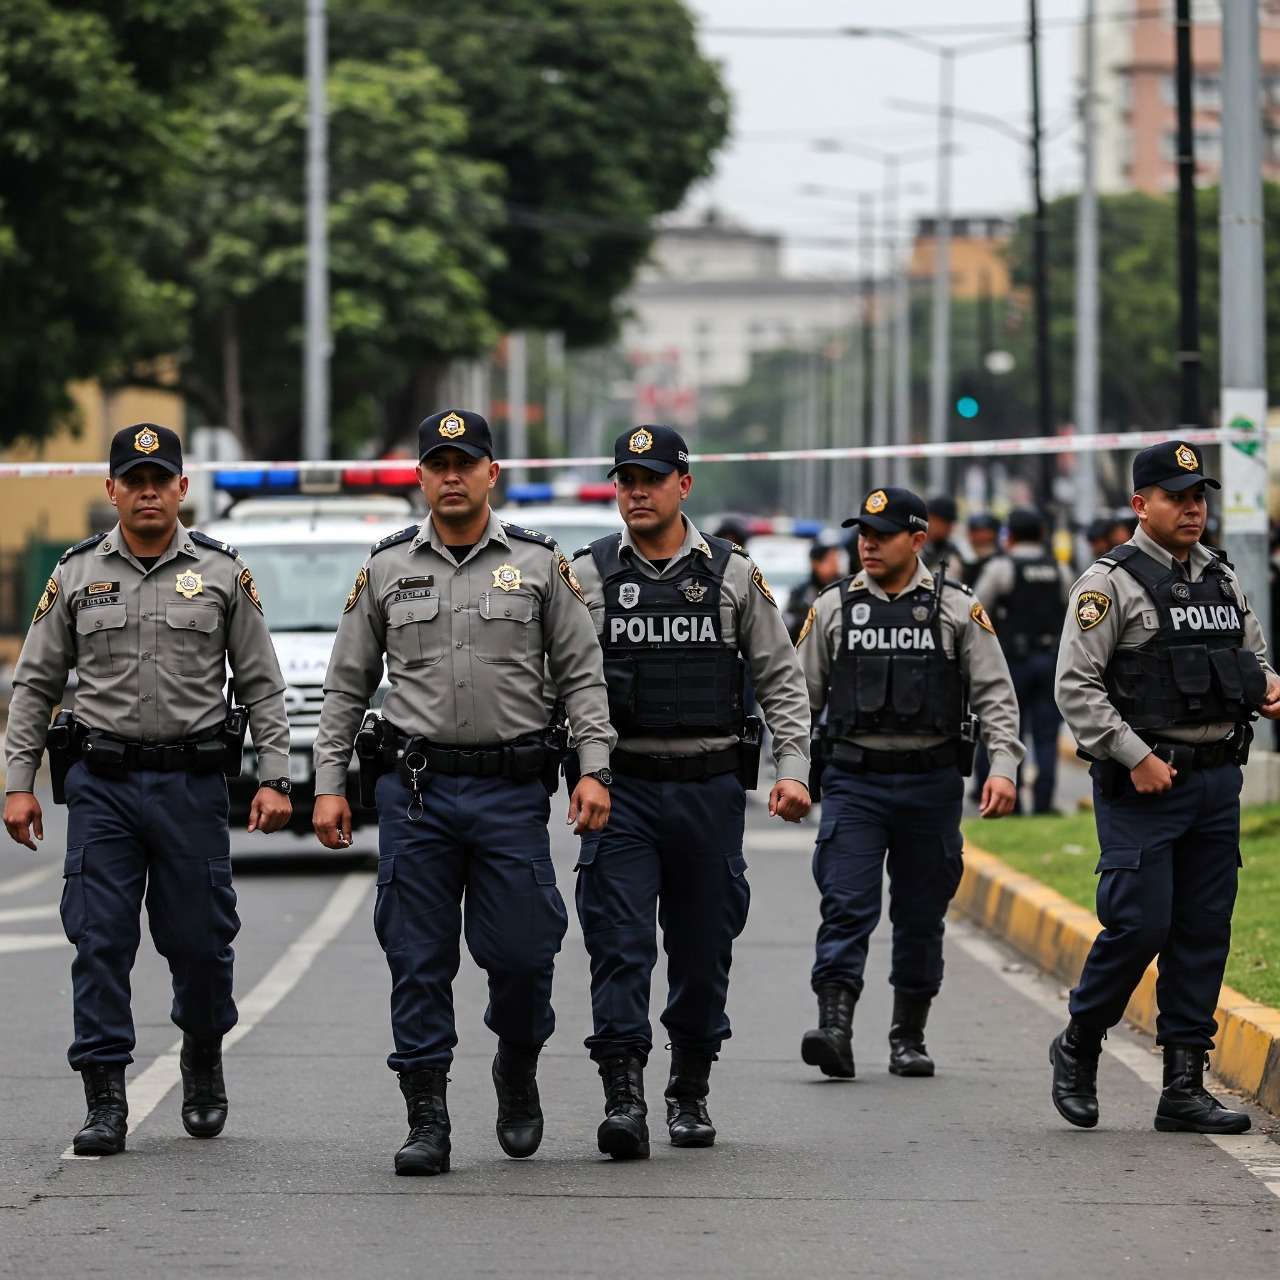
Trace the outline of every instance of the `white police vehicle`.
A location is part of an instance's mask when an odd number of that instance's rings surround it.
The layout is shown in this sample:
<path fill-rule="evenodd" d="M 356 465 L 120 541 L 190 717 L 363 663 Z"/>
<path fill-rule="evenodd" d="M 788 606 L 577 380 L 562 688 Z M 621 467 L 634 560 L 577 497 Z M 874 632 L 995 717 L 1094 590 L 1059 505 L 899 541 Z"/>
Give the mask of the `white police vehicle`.
<path fill-rule="evenodd" d="M 538 483 L 510 485 L 506 495 L 506 504 L 495 512 L 504 521 L 551 536 L 567 557 L 599 538 L 622 530 L 623 523 L 614 500 L 613 482 L 588 483 L 560 482 L 554 485 Z"/>

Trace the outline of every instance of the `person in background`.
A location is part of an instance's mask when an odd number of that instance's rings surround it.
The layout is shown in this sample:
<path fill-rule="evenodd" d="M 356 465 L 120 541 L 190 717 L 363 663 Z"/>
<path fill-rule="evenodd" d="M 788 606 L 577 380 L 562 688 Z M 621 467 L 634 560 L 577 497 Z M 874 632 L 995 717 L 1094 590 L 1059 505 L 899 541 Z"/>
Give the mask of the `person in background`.
<path fill-rule="evenodd" d="M 846 558 L 841 540 L 828 534 L 820 534 L 809 547 L 810 577 L 791 593 L 783 618 L 794 646 L 810 609 L 821 592 L 845 573 Z"/>
<path fill-rule="evenodd" d="M 948 577 L 957 582 L 962 581 L 964 566 L 952 539 L 958 516 L 957 503 L 949 495 L 942 494 L 931 497 L 927 502 L 928 516 L 927 538 L 919 557 L 922 564 L 931 572 L 944 565 Z"/>
<path fill-rule="evenodd" d="M 986 562 L 999 550 L 999 539 L 1000 523 L 997 517 L 989 513 L 978 513 L 968 517 L 967 532 L 971 555 L 970 560 L 963 565 L 962 579 L 965 585 L 973 587 Z"/>

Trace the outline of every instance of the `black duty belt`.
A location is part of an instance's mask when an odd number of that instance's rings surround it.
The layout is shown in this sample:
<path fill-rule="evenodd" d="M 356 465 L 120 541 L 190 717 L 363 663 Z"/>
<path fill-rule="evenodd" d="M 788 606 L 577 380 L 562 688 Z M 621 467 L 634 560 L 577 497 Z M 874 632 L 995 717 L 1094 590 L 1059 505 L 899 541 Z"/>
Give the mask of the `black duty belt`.
<path fill-rule="evenodd" d="M 613 772 L 650 781 L 697 781 L 737 771 L 741 765 L 741 744 L 735 745 L 715 752 L 681 756 L 658 756 L 615 750 L 611 753 L 610 764 Z"/>
<path fill-rule="evenodd" d="M 550 750 L 541 732 L 505 743 L 467 747 L 435 744 L 422 737 L 406 735 L 395 730 L 397 765 L 402 780 L 411 786 L 411 774 L 422 773 L 449 776 L 499 777 L 517 780 L 526 780 L 539 776 L 548 762 Z"/>
<path fill-rule="evenodd" d="M 1224 739 L 1212 742 L 1195 744 L 1150 738 L 1143 738 L 1156 754 L 1177 767 L 1202 769 L 1242 763 L 1247 757 L 1250 736 L 1235 734 Z"/>
<path fill-rule="evenodd" d="M 878 750 L 860 747 L 846 742 L 837 742 L 831 747 L 828 759 L 830 764 L 847 772 L 906 773 L 924 773 L 944 768 L 955 767 L 959 761 L 958 747 L 953 741 L 935 747 L 900 751 Z"/>
<path fill-rule="evenodd" d="M 87 730 L 76 754 L 92 772 L 108 776 L 143 770 L 163 772 L 222 772 L 226 750 L 221 739 L 221 725 L 211 730 L 191 738 L 169 743 L 143 743 L 119 738 L 101 731 Z"/>

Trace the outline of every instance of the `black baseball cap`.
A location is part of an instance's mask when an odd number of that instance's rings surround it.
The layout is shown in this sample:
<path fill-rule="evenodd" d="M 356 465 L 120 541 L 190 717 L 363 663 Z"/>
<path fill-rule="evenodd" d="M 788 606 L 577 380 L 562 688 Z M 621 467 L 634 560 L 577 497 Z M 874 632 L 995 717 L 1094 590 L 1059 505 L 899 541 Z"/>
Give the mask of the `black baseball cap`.
<path fill-rule="evenodd" d="M 168 428 L 149 423 L 138 423 L 116 432 L 112 439 L 109 457 L 109 468 L 111 476 L 118 476 L 143 463 L 152 463 L 174 475 L 181 475 L 183 467 L 181 441 L 176 433 Z"/>
<path fill-rule="evenodd" d="M 1088 523 L 1083 532 L 1086 540 L 1092 542 L 1108 538 L 1117 521 L 1116 517 L 1100 516 L 1093 519 Z"/>
<path fill-rule="evenodd" d="M 912 491 L 898 487 L 886 487 L 872 490 L 862 503 L 860 513 L 842 522 L 842 527 L 862 526 L 883 533 L 889 533 L 926 531 L 928 526 L 928 510 L 924 501 Z"/>
<path fill-rule="evenodd" d="M 955 522 L 958 518 L 958 508 L 954 499 L 948 495 L 941 494 L 932 496 L 928 501 L 927 506 L 928 513 L 948 522 Z"/>
<path fill-rule="evenodd" d="M 644 425 L 622 432 L 614 442 L 614 465 L 607 474 L 611 478 L 623 465 L 637 465 L 663 475 L 678 471 L 682 474 L 689 472 L 689 457 L 687 444 L 681 435 L 671 427 L 660 425 Z"/>
<path fill-rule="evenodd" d="M 972 532 L 982 530 L 998 533 L 1000 528 L 1000 520 L 993 514 L 986 512 L 972 514 L 967 521 L 967 529 Z"/>
<path fill-rule="evenodd" d="M 1197 484 L 1204 484 L 1215 489 L 1221 489 L 1220 482 L 1203 474 L 1203 460 L 1200 451 L 1186 442 L 1176 439 L 1144 449 L 1134 457 L 1132 471 L 1134 492 L 1150 486 L 1158 486 L 1172 493 L 1180 493 Z"/>
<path fill-rule="evenodd" d="M 1044 538 L 1045 528 L 1045 521 L 1037 511 L 1027 508 L 1014 508 L 1008 514 L 1006 525 L 1009 535 L 1017 540 L 1038 540 Z"/>
<path fill-rule="evenodd" d="M 493 446 L 491 430 L 485 418 L 480 414 L 465 410 L 451 409 L 439 412 L 423 420 L 418 426 L 418 448 L 420 460 L 439 449 L 455 448 L 473 458 L 488 457 L 493 459 Z"/>

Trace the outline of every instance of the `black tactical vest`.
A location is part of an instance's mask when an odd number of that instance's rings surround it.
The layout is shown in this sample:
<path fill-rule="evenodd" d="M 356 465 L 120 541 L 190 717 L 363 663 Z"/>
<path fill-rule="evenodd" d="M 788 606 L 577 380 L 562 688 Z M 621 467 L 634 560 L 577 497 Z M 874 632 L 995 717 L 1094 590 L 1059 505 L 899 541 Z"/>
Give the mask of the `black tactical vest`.
<path fill-rule="evenodd" d="M 943 644 L 940 593 L 922 585 L 887 602 L 864 588 L 853 590 L 851 578 L 840 585 L 842 622 L 841 645 L 831 668 L 827 698 L 827 736 L 836 739 L 876 733 L 960 737 L 964 712 L 964 692 L 958 659 L 947 656 Z"/>
<path fill-rule="evenodd" d="M 1187 582 L 1180 568 L 1166 567 L 1130 543 L 1111 550 L 1102 562 L 1113 562 L 1138 580 L 1156 606 L 1160 628 L 1152 640 L 1138 649 L 1116 649 L 1104 673 L 1104 682 L 1114 707 L 1132 728 L 1156 731 L 1168 727 L 1219 722 L 1247 722 L 1265 694 L 1266 678 L 1253 652 L 1244 647 L 1244 617 L 1229 578 L 1217 560 L 1206 568 L 1200 582 Z"/>
<path fill-rule="evenodd" d="M 723 640 L 720 611 L 723 580 L 734 547 L 726 540 L 706 536 L 710 559 L 695 551 L 681 561 L 677 571 L 658 580 L 645 575 L 630 559 L 621 556 L 621 535 L 610 535 L 591 544 L 589 550 L 603 584 L 605 613 L 602 647 L 612 723 L 620 734 L 693 736 L 742 734 L 744 726 L 745 665 L 736 646 Z"/>
<path fill-rule="evenodd" d="M 1059 645 L 1065 613 L 1060 572 L 1057 561 L 1051 555 L 1043 554 L 1035 558 L 1007 557 L 1014 570 L 1014 586 L 1006 596 L 991 603 L 998 638 L 1007 657 L 1022 658 L 1036 652 L 1056 652 Z"/>

